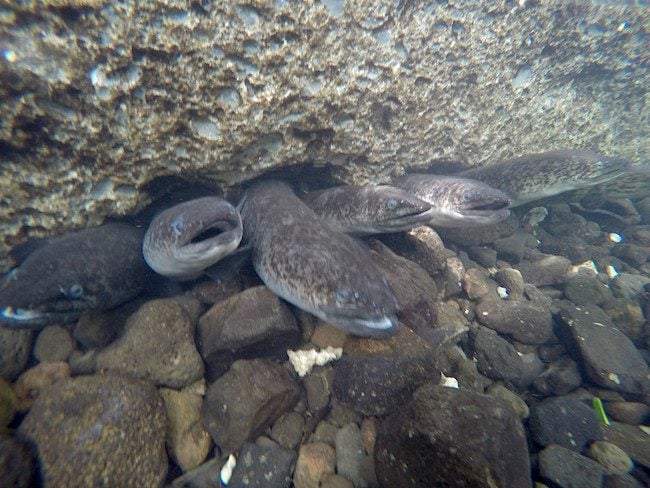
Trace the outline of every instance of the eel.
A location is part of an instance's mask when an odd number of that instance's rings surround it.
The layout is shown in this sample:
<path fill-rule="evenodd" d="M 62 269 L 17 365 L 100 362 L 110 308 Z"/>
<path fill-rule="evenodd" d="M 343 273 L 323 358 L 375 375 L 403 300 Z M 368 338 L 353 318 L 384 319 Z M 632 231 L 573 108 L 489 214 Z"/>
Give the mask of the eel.
<path fill-rule="evenodd" d="M 476 180 L 431 174 L 419 174 L 415 173 L 405 175 L 393 181 L 394 185 L 407 191 L 431 204 L 432 210 L 428 225 L 435 228 L 468 228 L 497 223 L 507 218 L 510 214 L 509 208 L 510 200 L 503 192 Z"/>
<path fill-rule="evenodd" d="M 244 225 L 244 240 L 252 249 L 252 262 L 257 273 L 268 288 L 286 301 L 334 326 L 361 337 L 381 338 L 391 335 L 397 326 L 397 301 L 387 281 L 373 262 L 367 249 L 355 239 L 328 226 L 299 198 L 287 184 L 276 180 L 257 182 L 247 190 L 239 207 Z"/>
<path fill-rule="evenodd" d="M 350 185 L 345 185 L 309 193 L 302 198 L 311 208 L 333 228 L 341 232 L 352 235 L 368 235 L 404 231 L 427 223 L 430 219 L 431 205 L 401 189 L 385 185 L 372 186 Z"/>
<path fill-rule="evenodd" d="M 589 150 L 573 150 L 563 149 L 513 158 L 460 172 L 457 176 L 479 180 L 506 193 L 512 200 L 511 207 L 515 207 L 570 191 L 582 189 L 594 186 L 621 176 L 627 172 L 630 165 L 628 161 L 622 158 L 601 155 Z"/>
<path fill-rule="evenodd" d="M 242 223 L 240 215 L 233 205 L 220 197 L 208 196 L 181 203 L 165 210 L 154 217 L 149 226 L 143 240 L 142 251 L 147 264 L 158 274 L 176 280 L 183 281 L 197 278 L 208 268 L 232 252 L 239 246 L 243 233 Z"/>
<path fill-rule="evenodd" d="M 13 328 L 41 328 L 47 325 L 68 323 L 76 320 L 85 312 L 92 310 L 108 310 L 134 298 L 142 292 L 152 275 L 141 254 L 142 230 L 128 225 L 113 223 L 66 234 L 61 236 L 42 240 L 37 248 L 27 255 L 23 262 L 4 276 L 0 289 L 0 325 Z"/>

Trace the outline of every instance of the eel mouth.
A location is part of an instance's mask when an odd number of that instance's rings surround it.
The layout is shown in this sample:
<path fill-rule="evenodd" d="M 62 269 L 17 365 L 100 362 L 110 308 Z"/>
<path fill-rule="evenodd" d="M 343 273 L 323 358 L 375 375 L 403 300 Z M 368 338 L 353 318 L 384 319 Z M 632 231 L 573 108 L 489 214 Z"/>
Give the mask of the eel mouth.
<path fill-rule="evenodd" d="M 431 207 L 424 209 L 414 209 L 411 213 L 384 221 L 383 226 L 387 228 L 399 230 L 402 229 L 408 229 L 428 223 L 433 217 L 435 210 Z"/>
<path fill-rule="evenodd" d="M 207 256 L 211 257 L 215 255 L 223 255 L 224 249 L 234 250 L 240 243 L 243 233 L 242 227 L 229 220 L 219 219 L 187 236 L 186 242 L 179 246 L 179 251 L 185 256 L 191 259 L 202 259 Z"/>
<path fill-rule="evenodd" d="M 0 324 L 11 328 L 22 329 L 37 329 L 53 323 L 68 323 L 73 321 L 80 317 L 83 311 L 73 310 L 63 312 L 41 311 L 41 310 L 7 306 L 0 309 Z"/>

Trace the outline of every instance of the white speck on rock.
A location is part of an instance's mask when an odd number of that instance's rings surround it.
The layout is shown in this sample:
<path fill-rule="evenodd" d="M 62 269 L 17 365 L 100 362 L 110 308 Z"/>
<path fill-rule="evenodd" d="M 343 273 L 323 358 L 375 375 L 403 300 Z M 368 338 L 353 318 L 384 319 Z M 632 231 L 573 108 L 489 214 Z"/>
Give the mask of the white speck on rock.
<path fill-rule="evenodd" d="M 220 478 L 223 485 L 228 485 L 234 469 L 236 465 L 236 459 L 234 455 L 230 454 L 226 462 L 222 468 L 220 472 Z"/>

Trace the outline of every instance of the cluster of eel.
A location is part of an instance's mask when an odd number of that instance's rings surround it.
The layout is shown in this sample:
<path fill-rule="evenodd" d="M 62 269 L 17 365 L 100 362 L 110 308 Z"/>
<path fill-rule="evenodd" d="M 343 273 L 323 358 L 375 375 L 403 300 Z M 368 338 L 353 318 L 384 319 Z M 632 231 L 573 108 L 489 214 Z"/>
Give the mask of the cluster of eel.
<path fill-rule="evenodd" d="M 387 281 L 375 265 L 359 236 L 404 231 L 420 225 L 469 228 L 498 222 L 508 217 L 511 208 L 560 193 L 596 185 L 624 174 L 629 166 L 625 160 L 582 150 L 565 150 L 521 157 L 471 169 L 454 176 L 410 173 L 391 182 L 391 186 L 341 186 L 306 194 L 300 199 L 285 182 L 274 180 L 259 181 L 248 188 L 237 207 L 214 195 L 188 201 L 162 211 L 152 220 L 143 237 L 143 230 L 124 224 L 107 224 L 44 241 L 5 277 L 0 289 L 0 324 L 11 327 L 40 327 L 53 323 L 71 322 L 90 309 L 107 310 L 136 297 L 144 289 L 154 272 L 174 280 L 192 280 L 206 273 L 211 276 L 223 271 L 225 263 L 250 258 L 259 277 L 269 289 L 288 302 L 353 335 L 376 338 L 389 336 L 397 325 L 398 304 Z"/>

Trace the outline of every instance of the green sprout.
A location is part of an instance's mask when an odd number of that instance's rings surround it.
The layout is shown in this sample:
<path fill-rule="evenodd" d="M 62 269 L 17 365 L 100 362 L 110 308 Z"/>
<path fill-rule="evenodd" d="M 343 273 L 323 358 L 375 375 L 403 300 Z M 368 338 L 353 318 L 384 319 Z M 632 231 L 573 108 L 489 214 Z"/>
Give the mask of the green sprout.
<path fill-rule="evenodd" d="M 607 416 L 602 402 L 599 397 L 593 397 L 593 407 L 598 417 L 604 425 L 609 426 L 610 422 Z"/>

